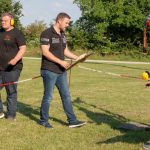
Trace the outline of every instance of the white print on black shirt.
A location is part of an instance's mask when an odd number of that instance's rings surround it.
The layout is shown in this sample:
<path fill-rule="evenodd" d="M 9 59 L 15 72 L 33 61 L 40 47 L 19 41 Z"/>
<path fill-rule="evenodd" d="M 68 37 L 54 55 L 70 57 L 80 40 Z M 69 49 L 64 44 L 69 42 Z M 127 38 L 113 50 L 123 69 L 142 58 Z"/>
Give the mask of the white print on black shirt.
<path fill-rule="evenodd" d="M 60 42 L 59 38 L 52 38 L 52 44 L 60 43 Z"/>
<path fill-rule="evenodd" d="M 41 38 L 41 41 L 44 42 L 49 42 L 49 39 L 47 38 Z"/>
<path fill-rule="evenodd" d="M 60 39 L 58 38 L 52 38 L 52 44 L 60 43 Z M 64 37 L 62 39 L 64 44 L 65 42 L 66 44 L 66 38 Z"/>

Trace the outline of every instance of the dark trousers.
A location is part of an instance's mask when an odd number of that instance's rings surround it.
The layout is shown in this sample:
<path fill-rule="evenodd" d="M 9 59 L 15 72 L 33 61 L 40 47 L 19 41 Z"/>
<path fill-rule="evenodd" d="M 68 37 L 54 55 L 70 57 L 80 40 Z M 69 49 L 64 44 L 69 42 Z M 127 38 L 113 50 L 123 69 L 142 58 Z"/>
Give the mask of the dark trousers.
<path fill-rule="evenodd" d="M 5 87 L 6 92 L 7 96 L 7 116 L 15 117 L 16 116 L 17 104 L 17 84 L 13 84 L 5 86 L 1 86 L 0 85 L 0 89 L 1 91 L 3 87 Z M 20 74 L 21 71 L 19 70 L 13 70 L 15 71 L 10 71 L 8 72 L 4 71 L 0 71 L 0 84 L 12 82 L 18 81 Z M 3 112 L 3 106 L 1 98 L 1 94 L 0 96 L 0 112 Z"/>

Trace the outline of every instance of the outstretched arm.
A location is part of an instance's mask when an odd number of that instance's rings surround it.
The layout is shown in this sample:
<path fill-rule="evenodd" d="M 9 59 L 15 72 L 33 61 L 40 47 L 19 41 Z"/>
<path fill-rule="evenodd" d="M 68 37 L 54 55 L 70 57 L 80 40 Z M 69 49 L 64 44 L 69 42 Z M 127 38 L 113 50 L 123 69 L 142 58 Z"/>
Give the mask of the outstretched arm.
<path fill-rule="evenodd" d="M 67 45 L 64 51 L 64 55 L 68 58 L 76 60 L 78 57 L 78 56 L 72 53 L 68 48 L 68 47 Z"/>
<path fill-rule="evenodd" d="M 69 50 L 67 46 L 66 47 L 64 51 L 64 55 L 69 58 L 71 59 L 75 59 L 73 60 L 78 61 L 80 59 L 84 58 L 86 55 L 86 53 L 82 54 L 83 55 L 78 56 L 74 54 Z"/>

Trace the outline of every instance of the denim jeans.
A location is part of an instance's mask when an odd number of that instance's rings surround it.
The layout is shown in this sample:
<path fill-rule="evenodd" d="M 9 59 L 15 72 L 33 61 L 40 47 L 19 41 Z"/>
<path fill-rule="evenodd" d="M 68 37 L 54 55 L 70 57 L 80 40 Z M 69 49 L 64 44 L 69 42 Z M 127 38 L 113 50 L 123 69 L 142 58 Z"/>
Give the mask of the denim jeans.
<path fill-rule="evenodd" d="M 7 95 L 7 116 L 15 117 L 16 116 L 17 102 L 17 84 L 11 84 L 13 85 L 9 85 L 5 86 L 5 88 Z M 15 70 L 13 71 L 6 72 L 4 71 L 0 71 L 0 84 L 11 82 L 13 82 L 18 81 L 20 74 L 21 71 L 19 70 Z M 0 112 L 3 112 L 3 107 L 1 98 L 1 94 L 0 96 Z M 0 87 L 0 89 L 1 91 L 3 87 Z"/>
<path fill-rule="evenodd" d="M 66 114 L 68 122 L 70 123 L 75 121 L 76 119 L 76 117 L 73 111 L 71 100 L 68 84 L 67 79 L 67 73 L 65 72 L 61 74 L 59 74 L 46 70 L 41 70 L 41 75 L 43 79 L 44 89 L 44 93 L 41 105 L 40 114 L 40 122 L 47 123 L 49 118 L 49 111 L 50 103 L 52 98 L 52 94 L 54 89 L 55 84 L 58 89 L 59 93 L 61 97 L 62 102 L 64 110 Z"/>

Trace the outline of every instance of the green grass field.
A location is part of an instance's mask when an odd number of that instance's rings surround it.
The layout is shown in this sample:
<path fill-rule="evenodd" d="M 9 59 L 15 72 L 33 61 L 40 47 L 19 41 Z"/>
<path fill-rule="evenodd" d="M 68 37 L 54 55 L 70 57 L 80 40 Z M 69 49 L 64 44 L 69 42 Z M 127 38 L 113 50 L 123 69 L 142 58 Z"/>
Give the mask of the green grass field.
<path fill-rule="evenodd" d="M 49 120 L 55 129 L 46 129 L 38 124 L 40 106 L 43 93 L 43 88 L 42 79 L 40 78 L 30 81 L 18 84 L 18 100 L 17 121 L 13 122 L 5 119 L 0 119 L 0 150 L 128 150 L 140 150 L 144 141 L 150 140 L 150 133 L 145 131 L 131 131 L 125 132 L 118 129 L 117 127 L 121 124 L 128 121 L 134 121 L 140 123 L 150 124 L 150 87 L 145 89 L 145 81 L 137 79 L 119 77 L 106 74 L 104 72 L 110 72 L 114 73 L 140 77 L 143 71 L 150 69 L 149 65 L 142 65 L 110 64 L 89 64 L 83 63 L 79 65 L 99 70 L 104 71 L 103 73 L 93 72 L 75 67 L 72 71 L 70 88 L 74 110 L 79 120 L 87 121 L 87 125 L 80 128 L 69 129 L 67 125 L 66 117 L 63 110 L 57 89 L 55 89 L 50 110 L 51 119 Z M 40 74 L 40 60 L 30 60 L 24 59 L 24 68 L 21 75 L 20 80 L 31 78 Z M 4 105 L 4 110 L 6 110 L 6 100 L 5 89 L 1 91 Z"/>

